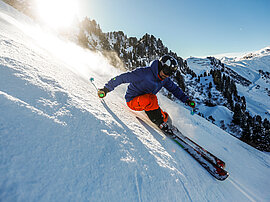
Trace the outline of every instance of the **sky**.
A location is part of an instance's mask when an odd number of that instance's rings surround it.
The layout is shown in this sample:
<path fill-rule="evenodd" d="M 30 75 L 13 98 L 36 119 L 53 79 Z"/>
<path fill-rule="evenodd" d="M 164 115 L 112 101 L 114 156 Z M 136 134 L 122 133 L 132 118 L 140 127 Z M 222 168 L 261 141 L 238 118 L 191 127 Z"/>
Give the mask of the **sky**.
<path fill-rule="evenodd" d="M 160 0 L 138 0 L 134 1 L 128 0 L 80 0 L 80 17 L 88 16 L 91 19 L 95 19 L 100 26 L 103 32 L 118 31 L 122 31 L 129 37 L 133 36 L 140 38 L 146 33 L 154 35 L 156 38 L 160 38 L 167 47 L 182 57 L 211 55 L 236 52 L 246 52 L 258 50 L 270 45 L 270 0 L 216 0 L 168 0 L 164 1 Z"/>

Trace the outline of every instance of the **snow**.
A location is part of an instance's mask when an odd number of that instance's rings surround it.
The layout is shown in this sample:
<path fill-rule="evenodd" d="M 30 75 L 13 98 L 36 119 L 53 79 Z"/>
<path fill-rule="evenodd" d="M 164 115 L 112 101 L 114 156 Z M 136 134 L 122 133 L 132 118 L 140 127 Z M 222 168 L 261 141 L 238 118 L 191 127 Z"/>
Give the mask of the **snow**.
<path fill-rule="evenodd" d="M 270 79 L 266 80 L 260 75 L 259 70 L 263 70 L 265 72 L 270 72 L 270 47 L 265 47 L 265 48 L 245 55 L 241 57 L 233 58 L 223 58 L 221 61 L 240 75 L 252 82 L 251 86 L 245 87 L 240 85 L 236 85 L 240 96 L 245 96 L 247 103 L 247 110 L 253 115 L 251 116 L 259 115 L 263 118 L 270 119 L 270 115 L 268 112 L 270 109 L 269 100 L 269 96 L 267 90 L 269 87 L 269 80 Z M 250 58 L 246 58 L 246 56 L 253 56 Z"/>
<path fill-rule="evenodd" d="M 201 58 L 191 57 L 187 59 L 187 63 L 189 67 L 192 67 L 192 69 L 196 74 L 196 75 L 200 76 L 198 75 L 204 74 L 204 72 L 210 72 L 211 68 L 210 67 L 210 60 L 209 60 L 206 58 Z"/>
<path fill-rule="evenodd" d="M 7 201 L 269 201 L 270 156 L 247 145 L 197 115 L 191 116 L 188 109 L 158 94 L 160 105 L 169 113 L 177 127 L 186 135 L 226 162 L 230 176 L 225 182 L 217 181 L 190 156 L 171 140 L 163 138 L 159 132 L 138 120 L 134 114 L 146 119 L 145 114 L 133 112 L 126 106 L 124 99 L 125 84 L 109 93 L 103 102 L 97 98 L 96 90 L 90 82 L 88 77 L 94 77 L 96 86 L 102 87 L 107 80 L 121 72 L 109 65 L 100 54 L 84 50 L 73 44 L 61 40 L 43 31 L 26 17 L 0 1 L 0 143 L 0 201 Z"/>
<path fill-rule="evenodd" d="M 270 72 L 270 48 L 269 46 L 260 50 L 237 57 L 225 57 L 221 58 L 221 62 L 241 76 L 245 78 L 252 83 L 247 87 L 236 83 L 238 94 L 242 97 L 243 95 L 246 99 L 247 105 L 247 109 L 251 114 L 252 116 L 259 115 L 264 119 L 270 119 L 270 113 L 269 115 L 270 108 L 269 101 L 269 80 L 263 78 L 259 72 L 259 70 L 263 70 L 265 72 Z M 188 66 L 199 76 L 205 72 L 210 72 L 211 69 L 210 60 L 206 58 L 201 58 L 191 57 L 187 59 Z M 246 56 L 253 56 L 249 57 Z"/>

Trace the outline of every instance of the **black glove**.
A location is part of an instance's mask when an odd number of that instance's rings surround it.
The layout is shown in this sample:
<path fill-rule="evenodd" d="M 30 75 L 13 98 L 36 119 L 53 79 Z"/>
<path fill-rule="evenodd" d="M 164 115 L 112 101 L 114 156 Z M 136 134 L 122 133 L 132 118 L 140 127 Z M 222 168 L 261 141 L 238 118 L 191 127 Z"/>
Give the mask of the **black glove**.
<path fill-rule="evenodd" d="M 192 108 L 195 108 L 196 104 L 195 101 L 189 100 L 189 98 L 186 102 L 188 105 L 189 106 Z"/>
<path fill-rule="evenodd" d="M 98 89 L 98 94 L 99 98 L 104 98 L 109 91 L 105 86 L 104 88 L 100 89 Z"/>

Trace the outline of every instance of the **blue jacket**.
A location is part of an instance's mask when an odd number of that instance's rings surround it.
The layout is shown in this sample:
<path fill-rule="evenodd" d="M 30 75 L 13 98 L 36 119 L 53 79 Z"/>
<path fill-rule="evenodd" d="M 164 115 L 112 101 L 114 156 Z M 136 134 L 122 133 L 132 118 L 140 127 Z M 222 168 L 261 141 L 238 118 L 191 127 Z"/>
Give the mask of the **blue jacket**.
<path fill-rule="evenodd" d="M 162 87 L 164 87 L 180 100 L 185 103 L 188 98 L 185 94 L 169 77 L 163 80 L 160 79 L 158 75 L 158 60 L 154 60 L 150 66 L 151 67 L 138 68 L 133 71 L 124 73 L 111 79 L 108 83 L 105 84 L 105 87 L 110 91 L 114 90 L 114 88 L 121 84 L 126 83 L 130 83 L 127 90 L 125 97 L 126 101 L 128 102 L 132 100 L 134 98 L 140 95 L 152 93 L 153 94 L 157 94 Z"/>

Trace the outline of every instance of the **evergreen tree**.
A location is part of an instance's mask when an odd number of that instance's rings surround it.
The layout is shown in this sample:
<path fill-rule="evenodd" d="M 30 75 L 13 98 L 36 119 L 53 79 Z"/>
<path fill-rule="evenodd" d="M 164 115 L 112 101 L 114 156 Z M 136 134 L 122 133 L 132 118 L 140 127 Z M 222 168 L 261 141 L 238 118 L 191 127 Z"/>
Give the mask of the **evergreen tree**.
<path fill-rule="evenodd" d="M 209 82 L 209 86 L 208 89 L 211 90 L 212 88 L 212 82 Z"/>
<path fill-rule="evenodd" d="M 102 34 L 100 37 L 102 48 L 102 49 L 107 51 L 111 50 L 110 44 L 106 37 L 106 35 Z"/>
<path fill-rule="evenodd" d="M 261 117 L 258 115 L 254 117 L 254 125 L 252 129 L 253 129 L 253 137 L 252 139 L 253 143 L 258 147 L 256 148 L 260 148 L 261 144 L 263 143 L 262 138 L 263 134 L 262 121 Z"/>
<path fill-rule="evenodd" d="M 175 79 L 176 79 L 178 85 L 183 91 L 184 93 L 186 90 L 186 88 L 184 78 L 181 74 L 179 70 L 177 70 Z"/>
<path fill-rule="evenodd" d="M 240 125 L 241 124 L 241 120 L 242 114 L 240 105 L 237 103 L 234 108 L 233 121 L 233 123 L 237 124 L 235 125 Z"/>
<path fill-rule="evenodd" d="M 250 143 L 251 141 L 251 131 L 249 123 L 248 123 L 241 129 L 243 129 L 242 134 L 240 139 L 245 142 Z"/>
<path fill-rule="evenodd" d="M 221 76 L 221 72 L 218 70 L 214 70 L 213 75 L 214 84 L 216 85 L 217 90 L 221 91 L 222 87 L 221 89 L 222 85 L 221 80 L 222 82 Z"/>
<path fill-rule="evenodd" d="M 211 91 L 208 92 L 208 96 L 209 102 L 211 100 L 212 96 Z"/>
<path fill-rule="evenodd" d="M 200 79 L 201 77 L 199 75 L 197 80 L 199 84 L 200 83 Z"/>
<path fill-rule="evenodd" d="M 245 123 L 242 128 L 243 129 L 241 138 L 239 138 L 245 142 L 250 143 L 251 143 L 252 139 L 252 130 L 253 120 L 249 113 L 247 112 L 245 112 L 245 115 L 246 119 Z"/>
<path fill-rule="evenodd" d="M 78 36 L 78 44 L 83 47 L 85 48 L 89 48 L 88 44 L 89 42 L 87 37 L 86 34 L 85 34 L 83 29 L 80 29 Z"/>
<path fill-rule="evenodd" d="M 242 96 L 241 99 L 242 106 L 241 107 L 242 111 L 246 111 L 246 100 L 244 96 Z"/>

